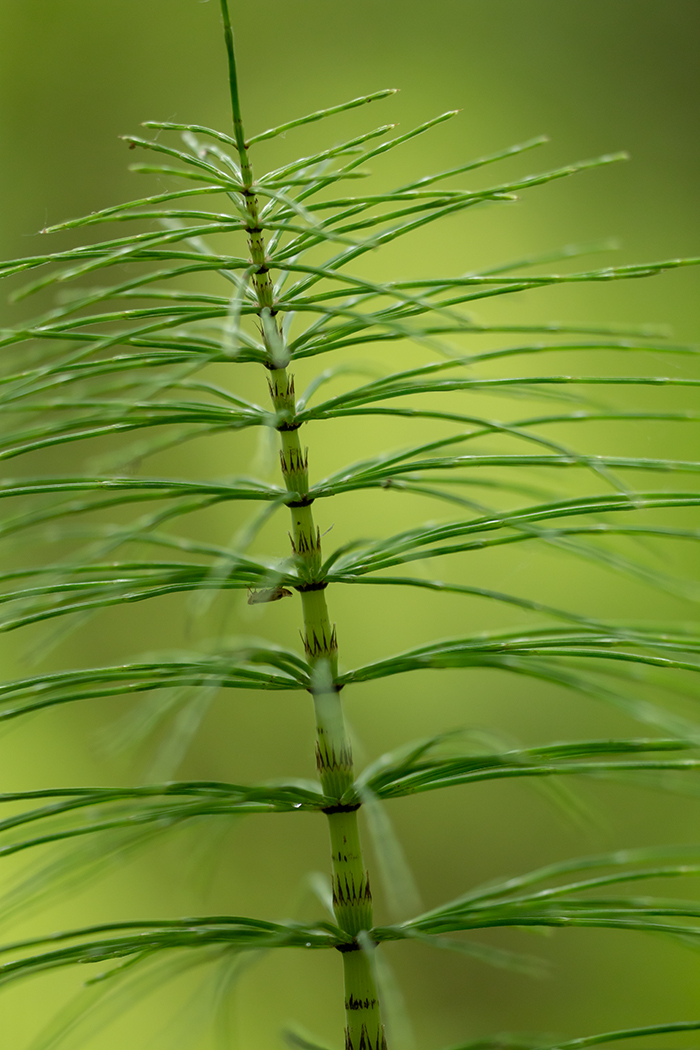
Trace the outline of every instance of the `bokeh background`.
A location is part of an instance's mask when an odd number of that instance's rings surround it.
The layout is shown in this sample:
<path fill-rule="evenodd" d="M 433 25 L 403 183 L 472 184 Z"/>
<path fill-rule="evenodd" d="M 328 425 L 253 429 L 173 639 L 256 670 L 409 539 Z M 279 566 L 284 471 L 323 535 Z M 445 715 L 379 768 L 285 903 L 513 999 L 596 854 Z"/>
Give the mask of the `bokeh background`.
<path fill-rule="evenodd" d="M 481 211 L 386 254 L 383 264 L 392 276 L 461 271 L 572 243 L 619 237 L 615 264 L 697 254 L 700 248 L 699 5 L 697 0 L 378 0 L 270 0 L 250 6 L 233 3 L 246 122 L 251 131 L 389 85 L 402 92 L 370 113 L 345 116 L 337 125 L 302 130 L 261 151 L 260 163 L 277 163 L 312 147 L 385 120 L 410 126 L 446 109 L 461 108 L 461 115 L 381 165 L 382 179 L 437 170 L 545 132 L 552 138 L 545 150 L 502 166 L 498 179 L 624 148 L 633 161 L 532 191 L 519 206 Z M 42 226 L 136 196 L 141 188 L 120 134 L 136 131 L 143 119 L 189 121 L 227 129 L 229 117 L 218 3 L 184 0 L 0 0 L 0 53 L 0 248 L 3 258 L 34 253 Z M 415 945 L 388 949 L 420 1050 L 504 1032 L 546 1033 L 561 1037 L 699 1016 L 700 967 L 697 955 L 652 937 L 578 930 L 542 939 L 511 931 L 488 942 L 541 955 L 552 962 L 548 978 L 537 980 Z M 544 792 L 521 784 L 480 785 L 393 802 L 389 811 L 426 906 L 435 905 L 484 880 L 589 851 L 697 839 L 700 800 L 617 785 L 589 784 L 575 788 L 586 815 L 566 815 Z M 322 820 L 294 814 L 175 832 L 142 856 L 99 864 L 101 879 L 87 888 L 67 883 L 61 901 L 14 920 L 1 939 L 95 920 L 223 912 L 271 918 L 318 914 L 305 876 L 327 866 Z M 640 731 L 592 702 L 484 672 L 444 672 L 361 686 L 345 693 L 360 759 L 452 725 L 476 726 L 526 744 Z M 312 717 L 304 696 L 221 695 L 206 714 L 177 776 L 246 782 L 280 775 L 312 775 Z M 0 739 L 0 790 L 78 783 L 116 783 L 147 775 L 148 748 L 127 756 L 107 747 L 130 707 L 95 703 L 84 709 L 43 715 Z M 229 1046 L 249 1050 L 279 1046 L 279 1029 L 294 1019 L 336 1048 L 342 1021 L 339 958 L 282 952 L 258 960 L 240 977 L 230 1018 Z M 484 310 L 483 317 L 503 319 L 669 323 L 679 340 L 699 339 L 699 274 L 689 270 L 624 285 L 544 290 Z M 376 595 L 332 594 L 346 667 L 418 642 L 509 621 L 459 598 Z M 690 620 L 693 608 L 584 567 L 520 552 L 474 566 L 479 581 L 606 615 L 676 614 Z M 45 667 L 117 661 L 143 649 L 189 642 L 201 630 L 190 602 L 164 600 L 107 613 L 71 634 L 47 655 Z M 210 984 L 183 979 L 128 1012 L 124 1003 L 86 1035 L 89 1049 L 209 1047 Z M 0 1042 L 23 1049 L 57 1009 L 79 991 L 81 976 L 60 974 L 2 993 Z M 322 528 L 334 527 L 333 538 L 387 531 L 439 513 L 429 506 L 344 498 L 323 509 Z M 192 446 L 152 470 L 227 474 L 255 464 L 269 470 L 269 449 L 246 435 Z M 371 451 L 412 441 L 416 433 L 393 425 L 360 433 L 338 427 L 309 432 L 315 476 Z M 276 606 L 230 608 L 228 629 L 296 645 L 296 609 L 284 601 Z M 6 676 L 21 673 L 43 636 L 3 642 Z M 221 540 L 231 536 L 238 522 L 220 510 L 201 526 Z M 662 450 L 688 459 L 699 447 L 690 427 Z M 281 551 L 286 531 L 281 521 L 261 538 L 263 550 Z M 26 315 L 26 306 L 2 306 L 8 324 Z M 251 393 L 260 379 L 241 371 L 241 381 Z M 7 862 L 7 883 L 22 865 Z M 42 469 L 70 469 L 49 458 Z"/>

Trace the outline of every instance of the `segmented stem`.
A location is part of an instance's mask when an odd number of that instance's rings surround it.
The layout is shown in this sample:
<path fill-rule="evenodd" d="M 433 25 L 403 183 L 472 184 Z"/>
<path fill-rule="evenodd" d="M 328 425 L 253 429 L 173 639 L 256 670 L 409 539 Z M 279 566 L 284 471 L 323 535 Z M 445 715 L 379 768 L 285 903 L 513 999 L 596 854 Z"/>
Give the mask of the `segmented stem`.
<path fill-rule="evenodd" d="M 286 489 L 294 498 L 288 503 L 291 515 L 291 545 L 304 583 L 297 588 L 301 597 L 304 623 L 303 642 L 312 673 L 312 687 L 317 727 L 316 762 L 324 793 L 335 802 L 326 809 L 331 841 L 333 904 L 337 925 L 353 937 L 352 943 L 343 946 L 346 1022 L 346 1050 L 387 1050 L 370 956 L 357 940 L 357 934 L 372 927 L 372 900 L 368 873 L 364 863 L 357 818 L 358 805 L 340 801 L 354 781 L 352 751 L 343 716 L 340 694 L 335 684 L 337 673 L 337 635 L 329 616 L 325 592 L 326 585 L 320 574 L 322 564 L 320 531 L 314 521 L 309 493 L 308 450 L 300 444 L 293 375 L 288 374 L 283 334 L 277 322 L 274 293 L 240 110 L 234 50 L 227 0 L 220 0 L 228 55 L 234 131 L 240 159 L 247 219 L 246 227 L 252 266 L 252 279 L 259 306 L 260 325 L 268 357 L 269 387 L 280 436 L 280 463 Z"/>

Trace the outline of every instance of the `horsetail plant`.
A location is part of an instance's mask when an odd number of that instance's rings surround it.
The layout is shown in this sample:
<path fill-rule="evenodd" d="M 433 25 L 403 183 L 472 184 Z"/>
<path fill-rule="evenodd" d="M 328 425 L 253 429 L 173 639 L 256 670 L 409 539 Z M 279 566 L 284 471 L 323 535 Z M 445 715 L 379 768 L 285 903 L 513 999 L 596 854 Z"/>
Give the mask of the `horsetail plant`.
<path fill-rule="evenodd" d="M 355 190 L 369 162 L 454 116 L 448 112 L 394 137 L 388 124 L 260 175 L 253 169 L 255 144 L 392 95 L 381 90 L 248 137 L 243 126 L 228 0 L 220 0 L 230 81 L 233 134 L 196 125 L 148 121 L 144 127 L 182 136 L 183 148 L 132 135 L 127 143 L 165 158 L 135 170 L 185 184 L 49 228 L 46 232 L 138 220 L 155 222 L 143 232 L 2 264 L 4 277 L 53 266 L 19 295 L 122 269 L 116 283 L 65 297 L 36 321 L 1 333 L 8 367 L 0 400 L 20 421 L 1 440 L 2 459 L 157 427 L 168 436 L 137 449 L 137 459 L 194 438 L 258 427 L 278 434 L 281 475 L 276 483 L 246 476 L 201 480 L 105 472 L 6 479 L 0 497 L 25 503 L 2 523 L 2 538 L 89 539 L 77 555 L 4 573 L 5 631 L 69 616 L 71 623 L 106 608 L 181 592 L 247 591 L 251 605 L 300 596 L 304 654 L 270 643 L 250 642 L 124 664 L 39 674 L 0 685 L 2 721 L 80 700 L 135 695 L 146 720 L 156 718 L 143 693 L 171 703 L 223 688 L 309 692 L 316 712 L 318 779 L 252 786 L 204 781 L 5 793 L 4 806 L 29 805 L 0 822 L 2 854 L 134 828 L 138 837 L 200 816 L 306 811 L 325 814 L 330 834 L 333 921 L 275 922 L 229 915 L 103 924 L 4 946 L 0 982 L 75 964 L 114 963 L 119 977 L 161 958 L 230 959 L 257 948 L 336 949 L 345 974 L 346 1050 L 382 1050 L 386 1043 L 375 957 L 383 941 L 417 940 L 494 960 L 499 953 L 453 935 L 493 927 L 594 927 L 655 932 L 698 945 L 700 908 L 695 901 L 614 895 L 617 884 L 700 874 L 700 845 L 618 851 L 552 865 L 476 889 L 407 921 L 377 927 L 357 816 L 363 804 L 496 778 L 622 777 L 656 785 L 667 772 L 693 777 L 700 728 L 672 704 L 650 701 L 646 681 L 700 670 L 700 636 L 689 627 L 607 621 L 482 586 L 393 572 L 414 563 L 514 544 L 542 545 L 688 599 L 698 598 L 695 585 L 658 570 L 643 553 L 619 549 L 616 538 L 693 544 L 700 530 L 653 513 L 700 506 L 698 486 L 632 488 L 630 471 L 670 479 L 699 473 L 697 462 L 581 452 L 550 434 L 559 425 L 697 423 L 695 410 L 607 404 L 609 388 L 697 388 L 700 379 L 679 375 L 549 374 L 538 366 L 550 354 L 698 356 L 650 329 L 589 325 L 479 323 L 464 310 L 471 303 L 546 286 L 648 277 L 700 259 L 533 275 L 530 268 L 583 254 L 574 248 L 456 277 L 376 281 L 355 268 L 364 256 L 424 226 L 621 158 L 614 154 L 479 189 L 452 188 L 462 176 L 541 145 L 539 138 L 381 192 Z M 533 748 L 483 748 L 445 731 L 383 756 L 356 775 L 341 699 L 344 687 L 413 670 L 492 668 L 602 700 L 655 730 L 654 737 L 557 743 Z M 327 595 L 338 585 L 415 588 L 485 600 L 543 618 L 539 624 L 431 642 L 348 671 L 339 667 L 338 637 Z M 436 499 L 458 517 L 323 551 L 317 507 L 335 495 L 372 489 Z M 370 416 L 427 421 L 449 429 L 409 448 L 376 454 L 312 482 L 313 453 L 300 437 L 307 422 Z M 426 364 L 376 375 L 323 401 L 316 396 L 327 383 L 351 372 L 344 364 L 325 369 L 297 396 L 293 367 L 302 360 L 362 346 L 385 352 L 412 343 L 431 356 Z M 247 501 L 262 506 L 236 549 L 177 534 L 177 519 L 214 506 Z M 260 365 L 267 379 L 270 401 L 261 405 L 212 380 L 209 365 L 234 371 L 240 363 Z M 291 552 L 271 559 L 247 553 L 253 538 L 274 513 L 289 513 Z M 693 1020 L 591 1036 L 556 1045 L 569 1050 L 630 1037 L 700 1029 Z M 508 420 L 479 412 L 479 399 L 496 394 L 535 401 L 535 408 Z M 582 493 L 542 482 L 543 467 L 559 476 L 585 472 L 593 488 Z M 217 278 L 212 290 L 171 283 L 193 275 Z M 494 349 L 464 349 L 465 339 L 494 335 Z M 496 366 L 509 360 L 525 362 L 523 374 L 502 374 Z M 458 394 L 464 407 L 435 407 L 443 393 Z M 145 513 L 130 522 L 123 513 L 144 503 Z M 120 549 L 141 552 L 115 562 Z"/>

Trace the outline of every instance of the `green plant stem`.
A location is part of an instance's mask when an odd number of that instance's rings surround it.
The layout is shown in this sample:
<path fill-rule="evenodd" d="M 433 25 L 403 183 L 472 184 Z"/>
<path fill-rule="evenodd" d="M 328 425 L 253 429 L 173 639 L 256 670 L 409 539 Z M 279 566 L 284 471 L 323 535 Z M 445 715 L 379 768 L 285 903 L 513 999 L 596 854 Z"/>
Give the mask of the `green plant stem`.
<path fill-rule="evenodd" d="M 308 490 L 308 450 L 301 448 L 297 429 L 282 429 L 280 458 L 286 487 L 296 497 L 290 508 L 292 523 L 291 541 L 302 574 L 307 583 L 300 589 L 304 622 L 304 646 L 311 667 L 317 731 L 316 753 L 318 770 L 324 793 L 339 802 L 327 811 L 331 841 L 333 905 L 337 924 L 355 938 L 358 932 L 372 928 L 372 898 L 359 835 L 357 805 L 343 805 L 339 800 L 354 781 L 352 751 L 344 720 L 339 690 L 334 686 L 337 673 L 337 640 L 335 626 L 330 623 L 324 583 L 318 576 L 322 561 L 320 532 L 315 524 L 310 503 L 305 501 Z M 343 951 L 347 1050 L 381 1050 L 385 1046 L 376 987 L 369 958 L 355 940 L 351 950 Z M 273 370 L 270 387 L 278 418 L 293 418 L 293 377 L 288 377 L 285 369 Z"/>
<path fill-rule="evenodd" d="M 312 679 L 317 731 L 316 753 L 318 770 L 324 793 L 339 803 L 326 811 L 331 839 L 333 906 L 337 924 L 355 938 L 358 932 L 372 928 L 372 899 L 368 873 L 365 866 L 359 834 L 357 805 L 341 804 L 340 799 L 354 781 L 352 751 L 344 720 L 339 690 L 334 684 L 337 672 L 337 643 L 335 627 L 330 623 L 324 585 L 315 578 L 321 563 L 321 543 L 310 505 L 291 507 L 293 548 L 301 564 L 303 575 L 310 581 L 301 592 L 305 631 L 304 640 L 307 657 L 313 669 Z M 355 940 L 351 950 L 343 951 L 347 1050 L 381 1050 L 385 1046 L 376 987 L 369 958 Z M 288 490 L 300 495 L 308 491 L 308 458 L 299 445 L 298 431 L 282 431 L 281 461 Z M 303 463 L 303 467 L 291 472 L 290 465 Z"/>
<path fill-rule="evenodd" d="M 308 660 L 312 667 L 312 684 L 317 730 L 316 754 L 319 774 L 324 793 L 338 802 L 327 811 L 331 841 L 333 904 L 337 924 L 355 938 L 358 932 L 372 928 L 372 898 L 359 835 L 357 805 L 343 805 L 340 800 L 354 781 L 352 751 L 344 720 L 339 690 L 335 684 L 337 673 L 337 640 L 335 626 L 331 624 L 326 599 L 325 582 L 318 577 L 322 562 L 320 532 L 315 524 L 311 507 L 308 501 L 308 450 L 302 449 L 297 429 L 281 429 L 281 467 L 287 490 L 296 497 L 290 508 L 292 523 L 291 541 L 302 577 L 307 581 L 300 589 L 304 623 L 303 639 Z M 344 967 L 347 1050 L 381 1050 L 385 1046 L 376 987 L 369 958 L 355 940 L 351 950 L 343 952 Z M 294 419 L 293 395 L 294 384 L 285 369 L 274 369 L 271 374 L 270 389 L 278 418 Z M 294 423 L 284 422 L 283 427 L 289 428 Z"/>
<path fill-rule="evenodd" d="M 363 950 L 343 953 L 346 996 L 346 1048 L 356 1050 L 384 1050 L 386 1044 L 379 1016 L 375 983 L 369 959 Z"/>
<path fill-rule="evenodd" d="M 312 672 L 312 686 L 317 728 L 316 756 L 320 780 L 325 794 L 338 802 L 326 810 L 331 840 L 333 904 L 337 925 L 354 938 L 343 952 L 346 1020 L 346 1050 L 386 1050 L 372 962 L 355 937 L 373 926 L 371 891 L 359 834 L 357 804 L 345 805 L 339 800 L 354 781 L 352 751 L 344 720 L 337 678 L 337 640 L 335 626 L 331 624 L 325 594 L 326 583 L 319 577 L 322 563 L 320 531 L 315 523 L 309 498 L 308 450 L 301 447 L 296 412 L 294 377 L 287 372 L 288 357 L 276 316 L 273 282 L 270 276 L 253 177 L 241 120 L 232 32 L 226 0 L 221 1 L 229 66 L 234 132 L 240 158 L 247 217 L 247 233 L 262 332 L 269 363 L 269 389 L 278 422 L 281 467 L 287 491 L 295 497 L 290 503 L 292 548 L 304 583 L 300 588 L 304 625 L 303 641 Z"/>

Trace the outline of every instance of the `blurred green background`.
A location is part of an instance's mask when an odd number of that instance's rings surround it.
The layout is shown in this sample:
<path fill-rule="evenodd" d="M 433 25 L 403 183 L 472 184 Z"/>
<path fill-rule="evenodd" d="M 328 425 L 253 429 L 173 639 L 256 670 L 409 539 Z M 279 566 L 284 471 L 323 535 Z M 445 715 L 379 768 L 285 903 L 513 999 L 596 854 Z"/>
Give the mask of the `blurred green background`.
<path fill-rule="evenodd" d="M 700 247 L 698 99 L 700 6 L 696 0 L 358 0 L 271 0 L 251 6 L 233 4 L 245 116 L 249 132 L 387 85 L 402 88 L 394 98 L 320 129 L 311 126 L 261 150 L 258 164 L 275 163 L 384 120 L 408 127 L 446 109 L 461 108 L 460 116 L 378 166 L 383 180 L 436 170 L 546 132 L 552 145 L 499 168 L 498 179 L 624 148 L 633 161 L 534 190 L 518 206 L 480 211 L 387 253 L 380 266 L 391 276 L 456 272 L 574 243 L 620 238 L 614 264 L 698 254 Z M 126 171 L 132 157 L 117 135 L 137 131 L 143 119 L 187 121 L 228 129 L 229 115 L 218 3 L 185 0 L 0 0 L 0 143 L 1 255 L 6 258 L 46 249 L 35 233 L 44 225 L 139 195 L 144 179 Z M 550 958 L 550 977 L 539 981 L 417 946 L 398 945 L 387 952 L 403 991 L 418 1047 L 426 1050 L 500 1032 L 541 1032 L 566 1037 L 699 1015 L 698 955 L 641 935 L 577 930 L 542 939 L 509 931 L 488 941 Z M 594 814 L 591 820 L 571 821 L 537 788 L 508 783 L 479 785 L 392 803 L 389 809 L 426 906 L 433 906 L 483 880 L 589 851 L 697 839 L 699 801 L 620 786 L 587 783 L 576 790 Z M 312 916 L 318 911 L 304 882 L 308 870 L 325 870 L 328 852 L 322 820 L 296 815 L 251 818 L 222 835 L 216 826 L 177 832 L 140 859 L 107 864 L 102 880 L 3 932 L 3 938 L 100 920 L 224 912 L 261 917 Z M 345 693 L 360 760 L 441 728 L 470 724 L 527 744 L 640 731 L 592 702 L 484 672 L 444 672 L 355 687 Z M 312 773 L 312 714 L 305 696 L 221 695 L 204 719 L 177 776 L 240 781 Z M 0 739 L 0 791 L 55 784 L 114 783 L 144 775 L 147 757 L 114 756 L 103 745 L 116 716 L 130 709 L 95 702 L 82 710 L 43 715 Z M 247 1050 L 277 1046 L 280 1027 L 293 1018 L 337 1046 L 342 1020 L 339 957 L 282 952 L 258 960 L 238 984 L 229 1045 Z M 643 282 L 539 291 L 483 310 L 490 319 L 669 323 L 680 340 L 698 339 L 698 273 L 690 269 Z M 347 667 L 422 641 L 512 621 L 458 597 L 414 596 L 351 592 L 330 595 Z M 602 615 L 666 615 L 693 616 L 692 608 L 577 564 L 523 551 L 477 562 L 473 579 Z M 200 632 L 187 601 L 165 600 L 109 612 L 73 633 L 46 658 L 54 666 L 117 661 L 145 648 L 189 643 Z M 87 1038 L 89 1049 L 209 1047 L 204 986 L 182 982 L 164 990 Z M 50 976 L 4 993 L 0 1015 L 1 1046 L 24 1048 L 54 1010 L 79 989 L 81 974 Z M 375 497 L 325 505 L 319 522 L 338 542 L 359 532 L 383 533 L 440 513 L 433 508 Z M 195 444 L 148 467 L 156 472 L 225 474 L 270 462 L 265 446 L 246 436 Z M 412 441 L 416 431 L 389 424 L 360 432 L 335 424 L 308 433 L 314 476 L 376 449 Z M 297 611 L 290 602 L 254 609 L 234 605 L 228 627 L 295 646 Z M 202 525 L 220 540 L 231 536 L 237 522 L 220 509 Z M 8 678 L 20 672 L 28 643 L 4 643 Z M 688 459 L 699 447 L 689 429 L 662 450 Z M 271 554 L 285 549 L 285 526 L 280 520 L 260 540 Z M 241 383 L 261 397 L 260 377 L 241 370 Z M 2 307 L 7 324 L 26 316 L 26 306 Z M 43 469 L 71 469 L 47 459 Z"/>

